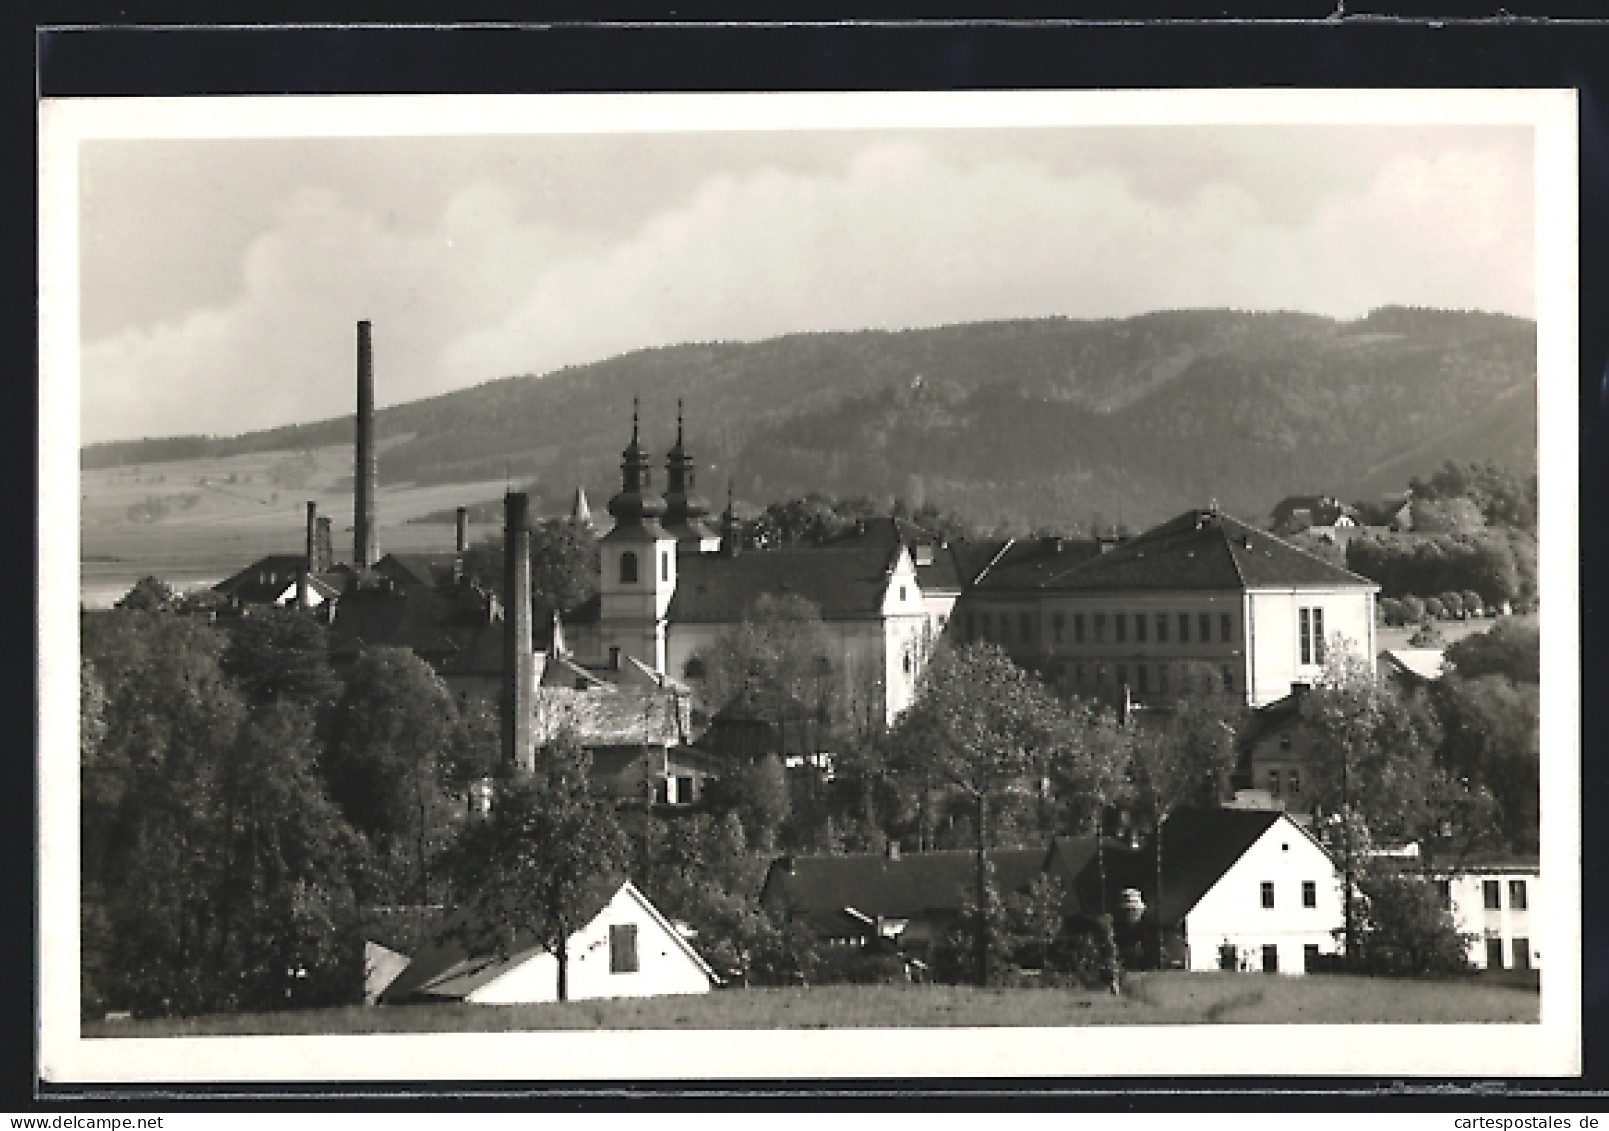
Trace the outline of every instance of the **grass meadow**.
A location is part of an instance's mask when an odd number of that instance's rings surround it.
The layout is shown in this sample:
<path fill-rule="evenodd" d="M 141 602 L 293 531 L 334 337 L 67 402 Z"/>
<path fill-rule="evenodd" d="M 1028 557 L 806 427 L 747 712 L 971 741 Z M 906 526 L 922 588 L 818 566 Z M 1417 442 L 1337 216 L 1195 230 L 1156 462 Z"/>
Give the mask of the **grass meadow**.
<path fill-rule="evenodd" d="M 1539 1021 L 1539 996 L 1535 991 L 1471 981 L 1411 981 L 1335 975 L 1288 976 L 1167 972 L 1129 975 L 1121 995 L 1070 990 L 996 989 L 938 985 L 828 986 L 806 988 L 728 989 L 702 995 L 503 1006 L 449 1003 L 380 1007 L 352 1007 L 187 1018 L 87 1022 L 83 1037 L 130 1037 L 537 1031 L 541 1030 L 906 1028 L 1217 1024 L 1376 1024 L 1533 1023 Z"/>

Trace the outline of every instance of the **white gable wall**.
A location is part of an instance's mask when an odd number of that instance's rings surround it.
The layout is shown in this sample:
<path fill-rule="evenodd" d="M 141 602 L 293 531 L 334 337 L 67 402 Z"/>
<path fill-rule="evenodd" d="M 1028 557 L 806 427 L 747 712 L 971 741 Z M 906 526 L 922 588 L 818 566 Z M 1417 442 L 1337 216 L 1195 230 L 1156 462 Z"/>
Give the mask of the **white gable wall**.
<path fill-rule="evenodd" d="M 1343 926 L 1342 884 L 1331 859 L 1307 834 L 1283 816 L 1264 833 L 1198 902 L 1185 918 L 1189 970 L 1220 970 L 1220 947 L 1227 942 L 1237 948 L 1242 967 L 1261 971 L 1264 945 L 1277 947 L 1279 973 L 1299 974 L 1305 971 L 1304 946 L 1317 946 L 1319 954 L 1334 954 L 1340 949 L 1332 931 Z M 1314 882 L 1316 907 L 1303 907 L 1303 881 Z M 1273 883 L 1274 907 L 1262 907 L 1262 883 Z"/>
<path fill-rule="evenodd" d="M 710 989 L 709 975 L 685 944 L 628 884 L 623 886 L 596 917 L 571 937 L 568 946 L 568 995 L 570 1000 L 703 993 Z M 557 960 L 550 952 L 537 954 L 469 994 L 466 1000 L 483 1004 L 510 1004 L 555 1001 L 557 997 Z M 611 973 L 610 925 L 633 924 L 637 926 L 637 972 Z"/>
<path fill-rule="evenodd" d="M 1504 868 L 1460 873 L 1445 878 L 1454 921 L 1458 930 L 1471 936 L 1468 957 L 1477 969 L 1541 969 L 1541 941 L 1532 934 L 1532 911 L 1538 904 L 1540 894 L 1540 875 L 1536 869 Z M 1486 884 L 1496 884 L 1495 900 L 1488 900 Z"/>
<path fill-rule="evenodd" d="M 1310 650 L 1309 663 L 1301 663 L 1299 620 L 1301 609 L 1322 609 L 1326 650 L 1332 650 L 1346 640 L 1373 672 L 1375 668 L 1374 611 L 1375 589 L 1361 586 L 1344 588 L 1279 590 L 1263 589 L 1247 591 L 1245 621 L 1248 644 L 1248 704 L 1254 707 L 1265 705 L 1289 694 L 1293 683 L 1315 683 L 1325 667 Z"/>

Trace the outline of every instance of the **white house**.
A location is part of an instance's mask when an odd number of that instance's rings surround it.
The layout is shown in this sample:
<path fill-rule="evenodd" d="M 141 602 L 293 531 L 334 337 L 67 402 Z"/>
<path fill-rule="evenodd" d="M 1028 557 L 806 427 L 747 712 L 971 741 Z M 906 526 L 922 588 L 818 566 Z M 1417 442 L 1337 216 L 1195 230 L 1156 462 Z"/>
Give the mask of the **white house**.
<path fill-rule="evenodd" d="M 1537 858 L 1506 857 L 1466 863 L 1460 869 L 1439 875 L 1435 881 L 1445 905 L 1450 908 L 1457 930 L 1470 936 L 1469 959 L 1476 968 L 1488 971 L 1541 969 L 1542 952 L 1533 931 L 1532 913 L 1537 905 L 1540 889 L 1540 875 Z"/>
<path fill-rule="evenodd" d="M 1133 883 L 1147 904 L 1145 918 L 1166 930 L 1173 953 L 1188 970 L 1245 970 L 1287 974 L 1304 974 L 1317 956 L 1334 954 L 1340 949 L 1335 932 L 1343 926 L 1342 882 L 1332 858 L 1313 836 L 1283 813 L 1271 810 L 1191 809 L 1176 812 L 1163 823 L 1161 891 L 1158 896 L 1152 847 L 1132 857 Z"/>
<path fill-rule="evenodd" d="M 706 993 L 716 978 L 713 972 L 679 931 L 627 880 L 568 941 L 567 996 L 571 1000 Z M 451 1000 L 485 1004 L 515 1004 L 556 1001 L 558 972 L 556 956 L 538 945 L 517 947 L 505 957 L 471 954 L 461 942 L 447 941 L 425 948 L 389 986 L 381 998 L 382 1003 L 427 1000 Z"/>

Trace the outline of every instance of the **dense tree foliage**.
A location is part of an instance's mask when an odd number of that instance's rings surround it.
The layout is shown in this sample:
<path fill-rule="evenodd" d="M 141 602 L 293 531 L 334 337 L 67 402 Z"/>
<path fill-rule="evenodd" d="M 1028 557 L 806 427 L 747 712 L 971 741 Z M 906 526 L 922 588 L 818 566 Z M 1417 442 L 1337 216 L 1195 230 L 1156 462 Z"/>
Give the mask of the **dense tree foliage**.
<path fill-rule="evenodd" d="M 1468 948 L 1471 939 L 1457 930 L 1450 911 L 1442 902 L 1435 886 L 1419 876 L 1377 864 L 1362 868 L 1357 876 L 1360 895 L 1356 942 L 1358 968 L 1373 974 L 1395 976 L 1449 975 L 1469 971 Z"/>
<path fill-rule="evenodd" d="M 457 930 L 473 953 L 510 954 L 534 943 L 554 954 L 557 960 L 557 999 L 568 1000 L 568 941 L 596 913 L 626 873 L 631 849 L 611 803 L 597 799 L 589 787 L 590 754 L 567 734 L 540 749 L 533 774 L 504 784 L 488 817 L 467 824 L 451 855 L 455 892 L 464 915 Z"/>
<path fill-rule="evenodd" d="M 529 530 L 533 623 L 539 626 L 548 624 L 554 612 L 568 613 L 596 594 L 600 564 L 596 533 L 586 525 L 563 517 L 536 523 Z M 465 556 L 465 572 L 486 589 L 506 599 L 504 571 L 504 537 L 500 531 L 475 543 Z"/>

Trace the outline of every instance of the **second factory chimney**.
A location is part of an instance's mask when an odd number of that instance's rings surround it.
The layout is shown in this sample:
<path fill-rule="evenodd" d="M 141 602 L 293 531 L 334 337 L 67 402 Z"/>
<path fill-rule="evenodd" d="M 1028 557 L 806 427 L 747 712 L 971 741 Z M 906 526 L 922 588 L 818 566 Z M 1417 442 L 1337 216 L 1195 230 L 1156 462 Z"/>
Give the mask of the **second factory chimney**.
<path fill-rule="evenodd" d="M 460 505 L 456 510 L 455 520 L 456 524 L 455 543 L 455 552 L 460 555 L 465 554 L 469 549 L 468 520 L 468 508 Z"/>
<path fill-rule="evenodd" d="M 503 759 L 521 774 L 534 769 L 533 723 L 534 663 L 531 614 L 530 563 L 529 531 L 527 527 L 527 494 L 511 491 L 505 497 L 505 590 L 507 609 L 504 619 L 502 741 Z"/>
<path fill-rule="evenodd" d="M 357 322 L 357 391 L 354 522 L 354 565 L 361 571 L 372 567 L 379 558 L 377 518 L 375 512 L 375 497 L 377 474 L 377 459 L 374 438 L 374 393 L 371 330 L 371 324 L 367 319 Z"/>

